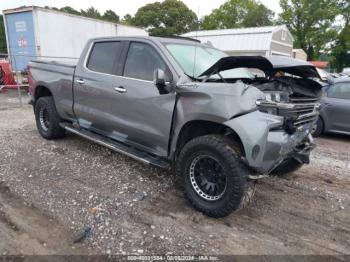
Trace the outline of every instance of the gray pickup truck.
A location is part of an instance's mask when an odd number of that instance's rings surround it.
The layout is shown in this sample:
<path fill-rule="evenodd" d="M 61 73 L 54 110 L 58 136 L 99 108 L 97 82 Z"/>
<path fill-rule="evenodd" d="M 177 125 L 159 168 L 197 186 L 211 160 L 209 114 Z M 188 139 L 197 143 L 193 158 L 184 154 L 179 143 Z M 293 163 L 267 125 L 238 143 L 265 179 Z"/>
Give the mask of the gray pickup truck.
<path fill-rule="evenodd" d="M 272 174 L 283 175 L 293 171 L 309 161 L 309 156 L 314 144 L 310 133 L 317 119 L 319 103 L 322 93 L 318 74 L 315 68 L 307 62 L 280 57 L 232 57 L 221 51 L 193 40 L 177 38 L 130 37 L 92 39 L 88 42 L 76 66 L 52 62 L 34 61 L 29 64 L 30 93 L 32 98 L 38 131 L 46 139 L 62 138 L 67 131 L 76 134 L 145 163 L 175 171 L 186 197 L 195 208 L 212 217 L 223 217 L 245 205 L 253 194 L 256 179 Z"/>

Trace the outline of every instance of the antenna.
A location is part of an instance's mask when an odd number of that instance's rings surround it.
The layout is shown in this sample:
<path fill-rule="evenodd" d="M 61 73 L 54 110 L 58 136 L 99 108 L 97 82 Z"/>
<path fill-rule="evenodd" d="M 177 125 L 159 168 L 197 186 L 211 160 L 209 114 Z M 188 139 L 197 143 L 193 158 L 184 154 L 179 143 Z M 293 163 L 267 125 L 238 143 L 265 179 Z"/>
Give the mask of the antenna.
<path fill-rule="evenodd" d="M 193 72 L 193 77 L 195 77 L 196 62 L 197 54 L 198 42 L 201 42 L 199 41 L 198 40 L 199 23 L 199 11 L 200 7 L 198 5 L 197 12 L 197 27 L 195 33 L 195 38 L 197 41 L 197 43 L 195 45 L 194 57 Z"/>

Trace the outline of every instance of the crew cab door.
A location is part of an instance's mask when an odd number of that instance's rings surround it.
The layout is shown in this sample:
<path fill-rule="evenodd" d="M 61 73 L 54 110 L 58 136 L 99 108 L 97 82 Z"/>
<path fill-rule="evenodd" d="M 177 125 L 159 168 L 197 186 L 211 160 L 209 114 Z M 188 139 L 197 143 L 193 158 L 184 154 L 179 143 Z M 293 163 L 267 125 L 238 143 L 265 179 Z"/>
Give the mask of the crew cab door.
<path fill-rule="evenodd" d="M 127 41 L 110 41 L 106 42 L 96 42 L 92 45 L 84 65 L 78 67 L 75 75 L 74 92 L 74 111 L 79 122 L 82 127 L 159 156 L 167 156 L 169 139 L 176 94 L 172 93 L 161 95 L 153 82 L 153 71 L 158 68 L 163 69 L 169 73 L 168 67 L 154 47 L 145 43 L 138 43 L 148 46 L 152 51 L 140 49 L 135 53 L 134 44 Z"/>
<path fill-rule="evenodd" d="M 75 72 L 73 92 L 74 94 L 74 112 L 81 127 L 98 132 L 103 132 L 107 134 L 112 133 L 115 129 L 117 121 L 112 113 L 115 105 L 115 100 L 118 96 L 114 89 L 119 83 L 120 78 L 116 76 L 121 69 L 120 63 L 125 46 L 125 43 L 118 41 L 97 41 L 90 44 L 89 50 L 85 50 L 86 58 L 79 62 Z"/>
<path fill-rule="evenodd" d="M 349 119 L 350 111 L 350 82 L 343 82 L 341 83 L 337 83 L 329 87 L 327 91 L 327 96 L 324 101 L 324 107 L 323 109 L 327 119 L 326 121 L 328 125 L 327 128 L 328 131 L 343 132 L 350 132 L 350 117 Z"/>
<path fill-rule="evenodd" d="M 118 116 L 118 131 L 120 136 L 127 138 L 129 142 L 134 143 L 139 147 L 143 148 L 147 151 L 160 156 L 167 156 L 169 139 L 175 103 L 175 93 L 161 94 L 153 82 L 155 69 L 161 69 L 165 72 L 167 84 L 171 86 L 172 78 L 172 74 L 168 65 L 165 59 L 152 44 L 145 42 L 130 42 L 123 69 L 123 73 L 119 80 L 116 92 L 118 94 L 115 101 L 114 114 Z"/>

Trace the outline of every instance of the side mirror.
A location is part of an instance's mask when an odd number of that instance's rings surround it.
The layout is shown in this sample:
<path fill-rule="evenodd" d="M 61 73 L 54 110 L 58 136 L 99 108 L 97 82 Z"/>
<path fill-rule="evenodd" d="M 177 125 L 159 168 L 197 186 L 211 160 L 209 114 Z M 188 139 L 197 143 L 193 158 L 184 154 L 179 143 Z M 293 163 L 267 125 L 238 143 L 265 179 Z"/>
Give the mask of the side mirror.
<path fill-rule="evenodd" d="M 155 85 L 158 86 L 163 85 L 164 87 L 165 83 L 165 74 L 163 70 L 161 69 L 156 69 L 154 72 L 154 80 L 153 80 Z"/>
<path fill-rule="evenodd" d="M 168 91 L 166 85 L 165 75 L 164 71 L 161 69 L 156 69 L 154 72 L 154 77 L 153 81 L 155 86 L 158 88 L 160 94 L 165 94 L 169 93 L 169 89 Z"/>
<path fill-rule="evenodd" d="M 329 74 L 327 74 L 327 82 L 332 85 L 333 84 L 335 83 L 334 78 L 334 77 Z"/>

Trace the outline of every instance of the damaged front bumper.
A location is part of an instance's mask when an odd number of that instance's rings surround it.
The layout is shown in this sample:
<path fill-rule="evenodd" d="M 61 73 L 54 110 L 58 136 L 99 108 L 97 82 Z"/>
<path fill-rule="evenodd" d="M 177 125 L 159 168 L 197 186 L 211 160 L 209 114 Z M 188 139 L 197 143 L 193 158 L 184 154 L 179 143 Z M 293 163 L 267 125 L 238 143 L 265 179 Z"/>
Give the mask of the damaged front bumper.
<path fill-rule="evenodd" d="M 310 133 L 312 125 L 311 123 L 300 128 L 294 134 L 288 134 L 283 128 L 285 121 L 284 117 L 280 116 L 263 113 L 259 111 L 256 111 L 230 120 L 224 123 L 237 133 L 240 138 L 244 148 L 245 154 L 245 162 L 256 174 L 267 175 L 287 158 L 294 158 L 300 162 L 305 163 L 309 163 L 309 156 L 311 151 L 315 146 L 312 137 Z"/>

